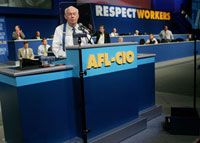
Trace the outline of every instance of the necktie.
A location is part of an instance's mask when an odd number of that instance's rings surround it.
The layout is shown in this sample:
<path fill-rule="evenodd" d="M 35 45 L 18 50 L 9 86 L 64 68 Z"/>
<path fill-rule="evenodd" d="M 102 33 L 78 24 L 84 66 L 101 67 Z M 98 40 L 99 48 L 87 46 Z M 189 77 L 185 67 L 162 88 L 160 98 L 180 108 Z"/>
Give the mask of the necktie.
<path fill-rule="evenodd" d="M 164 32 L 164 39 L 166 40 L 167 39 L 166 32 L 165 30 Z"/>
<path fill-rule="evenodd" d="M 25 58 L 28 58 L 28 53 L 26 48 L 25 51 Z"/>
<path fill-rule="evenodd" d="M 20 33 L 18 33 L 18 38 L 16 39 L 21 40 Z"/>
<path fill-rule="evenodd" d="M 78 45 L 78 38 L 75 38 L 73 37 L 73 45 Z M 72 31 L 73 31 L 72 36 L 73 36 L 76 34 L 75 29 L 73 26 Z"/>
<path fill-rule="evenodd" d="M 47 48 L 45 44 L 44 47 L 44 56 L 47 56 Z"/>
<path fill-rule="evenodd" d="M 44 53 L 47 53 L 47 49 L 45 44 L 44 49 Z"/>

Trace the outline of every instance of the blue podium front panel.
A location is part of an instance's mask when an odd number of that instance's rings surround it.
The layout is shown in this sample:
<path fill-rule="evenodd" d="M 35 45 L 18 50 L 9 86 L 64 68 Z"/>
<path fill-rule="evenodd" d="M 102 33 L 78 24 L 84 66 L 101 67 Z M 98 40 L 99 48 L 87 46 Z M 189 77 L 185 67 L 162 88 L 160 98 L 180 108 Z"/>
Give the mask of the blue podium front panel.
<path fill-rule="evenodd" d="M 96 136 L 107 131 L 136 119 L 138 116 L 138 96 L 137 69 L 133 69 L 125 70 L 118 72 L 114 72 L 100 75 L 96 76 L 86 77 L 84 79 L 85 88 L 84 86 L 85 91 L 86 113 L 87 127 L 91 129 L 91 133 L 88 134 L 89 138 Z"/>
<path fill-rule="evenodd" d="M 83 69 L 87 71 L 87 75 L 84 76 L 84 84 L 86 111 L 86 117 L 87 127 L 92 130 L 88 135 L 89 138 L 91 138 L 119 126 L 131 121 L 138 117 L 138 112 L 137 79 L 137 49 L 136 45 L 121 45 L 119 46 L 105 47 L 86 49 L 82 49 L 82 53 Z M 73 54 L 73 56 L 77 52 L 73 51 L 68 51 L 68 56 Z M 74 74 L 79 70 L 77 66 L 77 70 L 74 70 Z M 78 60 L 78 55 L 75 59 Z M 76 77 L 78 81 L 78 76 L 76 76 Z M 73 75 L 79 75 L 75 74 Z"/>
<path fill-rule="evenodd" d="M 154 62 L 151 62 L 147 64 L 138 65 L 138 80 L 139 78 L 137 85 L 138 83 L 138 88 L 137 90 L 139 94 L 138 98 L 139 110 L 140 111 L 146 109 L 155 105 L 155 69 Z"/>
<path fill-rule="evenodd" d="M 5 138 L 7 142 L 10 142 L 23 143 L 22 127 L 21 126 L 20 115 L 18 98 L 17 93 L 17 88 L 11 85 L 9 85 L 5 83 L 0 82 L 0 89 L 1 93 L 0 94 L 1 108 L 2 112 L 2 116 L 4 131 Z M 2 79 L 1 77 L 0 79 Z"/>
<path fill-rule="evenodd" d="M 73 80 L 71 71 L 65 71 L 50 73 L 41 74 L 18 77 L 8 77 L 7 83 L 4 75 L 4 81 L 1 81 L 1 88 L 0 90 L 4 93 L 1 97 L 1 102 L 5 132 L 6 141 L 10 142 L 23 143 L 42 143 L 46 142 L 51 143 L 61 143 L 76 137 L 76 123 L 74 98 L 73 89 Z M 11 78 L 17 82 L 10 84 Z M 3 75 L 0 76 L 3 77 Z M 12 116 L 12 118 L 9 117 Z"/>

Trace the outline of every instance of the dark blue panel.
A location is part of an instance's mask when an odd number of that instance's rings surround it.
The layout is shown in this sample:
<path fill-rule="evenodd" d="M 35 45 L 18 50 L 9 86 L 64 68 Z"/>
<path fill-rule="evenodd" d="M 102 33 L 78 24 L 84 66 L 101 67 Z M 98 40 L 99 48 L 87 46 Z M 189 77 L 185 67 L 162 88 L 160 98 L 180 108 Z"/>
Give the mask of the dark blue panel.
<path fill-rule="evenodd" d="M 140 65 L 138 67 L 138 83 L 139 85 L 137 91 L 138 89 L 139 94 L 138 98 L 139 106 L 139 111 L 143 110 L 152 106 L 155 105 L 155 72 L 154 63 L 150 63 L 152 64 L 148 64 Z"/>
<path fill-rule="evenodd" d="M 90 138 L 121 125 L 137 118 L 138 116 L 138 101 L 137 103 L 138 95 L 138 88 L 137 67 L 136 69 L 126 70 L 118 72 L 113 72 L 113 73 L 90 77 L 84 79 L 85 89 L 86 111 L 87 127 L 91 129 L 91 133 L 88 134 Z"/>
<path fill-rule="evenodd" d="M 1 90 L 0 97 L 1 105 L 3 122 L 5 139 L 6 139 L 7 142 L 16 143 L 22 143 L 23 141 L 21 123 L 20 118 L 19 105 L 18 100 L 17 89 L 16 87 L 1 83 L 0 84 L 0 92 Z"/>
<path fill-rule="evenodd" d="M 193 56 L 194 52 L 193 53 L 194 47 L 194 43 L 192 42 L 185 42 L 181 43 L 177 43 L 161 44 L 154 45 L 138 46 L 138 53 L 151 53 L 156 54 L 155 61 L 156 62 L 160 62 L 170 60 L 181 58 L 192 56 Z M 196 44 L 199 45 L 200 43 Z M 199 46 L 196 47 L 199 48 Z"/>
<path fill-rule="evenodd" d="M 73 83 L 74 88 L 73 90 L 74 94 L 75 106 L 76 114 L 75 112 L 76 116 L 76 120 L 77 119 L 76 121 L 77 127 L 77 136 L 80 137 L 82 136 L 82 117 L 81 112 L 82 114 L 81 109 L 81 92 L 80 83 L 80 79 L 78 78 L 73 78 L 73 81 L 74 85 Z"/>
<path fill-rule="evenodd" d="M 18 42 L 21 44 L 17 45 L 17 46 L 16 48 L 16 44 L 13 40 L 13 42 L 8 42 L 8 48 L 9 54 L 8 59 L 11 61 L 17 61 L 18 59 L 17 53 L 18 55 L 18 49 L 22 47 L 23 47 L 23 42 Z"/>
<path fill-rule="evenodd" d="M 151 0 L 153 1 L 152 4 L 153 4 L 153 8 L 154 10 L 169 11 L 174 12 L 174 0 L 160 1 L 162 0 Z"/>
<path fill-rule="evenodd" d="M 23 130 L 24 142 L 29 143 L 42 143 L 46 142 L 51 143 L 59 143 L 71 139 L 76 136 L 76 127 L 75 110 L 74 106 L 73 85 L 73 79 L 64 79 L 55 81 L 42 83 L 28 86 L 25 86 L 18 88 L 19 100 L 21 116 L 22 130 Z"/>

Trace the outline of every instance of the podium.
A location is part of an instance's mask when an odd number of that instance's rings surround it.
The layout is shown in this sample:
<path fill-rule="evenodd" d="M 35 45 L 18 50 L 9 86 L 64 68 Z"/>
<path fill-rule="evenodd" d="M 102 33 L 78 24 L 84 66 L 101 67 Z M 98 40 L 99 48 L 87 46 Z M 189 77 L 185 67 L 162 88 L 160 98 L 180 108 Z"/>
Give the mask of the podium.
<path fill-rule="evenodd" d="M 73 140 L 82 138 L 82 131 L 83 125 L 81 119 L 81 115 L 83 111 L 81 104 L 80 79 L 80 72 L 79 51 L 82 50 L 82 68 L 87 74 L 83 76 L 85 101 L 85 115 L 87 128 L 92 131 L 88 134 L 88 141 L 93 143 L 102 142 L 107 142 L 111 143 L 118 142 L 145 129 L 147 122 L 147 117 L 141 117 L 140 112 L 155 106 L 155 72 L 154 70 L 155 54 L 137 54 L 137 45 L 133 42 L 126 43 L 118 43 L 98 45 L 90 45 L 82 46 L 81 49 L 77 46 L 73 46 L 66 49 L 67 59 L 59 62 L 66 64 L 65 66 L 34 69 L 25 71 L 18 71 L 15 69 L 0 69 L 0 96 L 2 109 L 4 130 L 6 141 L 25 143 L 56 142 L 54 143 L 71 142 Z"/>
<path fill-rule="evenodd" d="M 86 122 L 87 128 L 92 131 L 88 134 L 89 141 L 96 142 L 93 140 L 98 140 L 97 136 L 101 135 L 106 132 L 108 132 L 120 126 L 133 121 L 139 118 L 139 112 L 151 107 L 155 106 L 155 71 L 154 67 L 155 55 L 153 54 L 141 54 L 138 56 L 136 43 L 132 42 L 128 42 L 126 43 L 116 43 L 110 44 L 82 46 L 81 48 L 82 52 L 82 69 L 86 74 L 83 78 L 84 86 L 86 118 Z M 72 73 L 75 80 L 76 85 L 81 85 L 80 84 L 80 78 L 79 73 L 80 71 L 79 48 L 75 46 L 67 49 L 67 56 L 66 63 L 74 66 Z M 79 86 L 76 86 L 75 96 L 81 98 Z M 99 142 L 103 142 L 110 139 L 106 139 Z M 130 136 L 130 132 L 126 134 Z M 141 131 L 143 129 L 137 128 Z M 79 106 L 81 103 L 79 100 Z M 81 115 L 79 112 L 79 118 Z M 109 142 L 115 142 L 110 140 Z"/>

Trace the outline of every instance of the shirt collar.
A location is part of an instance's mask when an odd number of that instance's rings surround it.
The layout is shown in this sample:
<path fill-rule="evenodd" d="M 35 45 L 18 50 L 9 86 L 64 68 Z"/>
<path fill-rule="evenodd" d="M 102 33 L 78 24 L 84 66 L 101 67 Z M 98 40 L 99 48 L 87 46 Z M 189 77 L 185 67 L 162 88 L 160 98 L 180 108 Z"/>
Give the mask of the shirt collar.
<path fill-rule="evenodd" d="M 73 27 L 68 24 L 70 23 L 67 23 L 67 27 L 70 27 L 68 28 L 73 29 Z M 74 28 L 77 30 L 79 26 L 78 25 L 77 23 Z"/>

